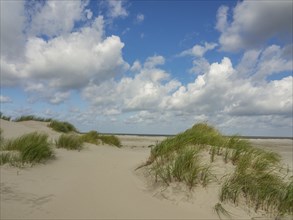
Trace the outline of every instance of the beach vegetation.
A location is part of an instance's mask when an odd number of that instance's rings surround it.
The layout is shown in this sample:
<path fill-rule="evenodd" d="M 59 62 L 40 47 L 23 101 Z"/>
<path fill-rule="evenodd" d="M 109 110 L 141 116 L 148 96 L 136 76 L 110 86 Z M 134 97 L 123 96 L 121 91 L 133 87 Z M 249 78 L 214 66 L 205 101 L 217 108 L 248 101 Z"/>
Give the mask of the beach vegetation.
<path fill-rule="evenodd" d="M 99 140 L 100 134 L 96 131 L 90 131 L 86 133 L 81 136 L 82 140 L 85 142 L 91 143 L 94 144 L 99 144 Z"/>
<path fill-rule="evenodd" d="M 222 204 L 218 202 L 214 207 L 214 210 L 217 214 L 220 219 L 222 219 L 222 216 L 226 218 L 227 218 L 231 219 L 231 215 L 233 215 L 225 209 Z"/>
<path fill-rule="evenodd" d="M 36 121 L 45 122 L 49 122 L 53 119 L 49 118 L 46 118 L 40 117 L 33 115 L 25 115 L 21 116 L 17 118 L 14 120 L 15 122 L 28 121 Z"/>
<path fill-rule="evenodd" d="M 10 121 L 11 119 L 11 117 L 4 115 L 1 111 L 0 113 L 0 118 L 3 120 Z"/>
<path fill-rule="evenodd" d="M 52 120 L 48 126 L 52 128 L 54 130 L 58 132 L 68 133 L 71 132 L 77 132 L 77 128 L 76 130 L 75 126 L 68 122 L 65 122 L 56 120 Z"/>
<path fill-rule="evenodd" d="M 117 147 L 121 147 L 121 143 L 119 139 L 120 138 L 115 137 L 117 136 L 111 135 L 101 135 L 99 136 L 99 140 L 101 140 L 103 144 L 105 144 L 112 145 Z"/>
<path fill-rule="evenodd" d="M 18 159 L 22 164 L 27 163 L 33 164 L 43 162 L 54 157 L 54 152 L 51 146 L 51 143 L 48 142 L 48 136 L 45 134 L 40 134 L 36 132 L 26 134 L 14 139 L 12 139 L 6 140 L 1 150 L 4 151 L 11 151 L 11 152 L 15 151 L 19 153 L 18 155 Z M 0 152 L 3 154 L 3 160 L 15 160 L 16 156 L 12 156 L 7 153 Z"/>
<path fill-rule="evenodd" d="M 99 143 L 112 145 L 114 146 L 121 147 L 121 143 L 119 139 L 116 136 L 112 135 L 104 135 L 100 134 L 96 131 L 91 131 L 87 133 L 82 135 L 82 139 L 85 143 L 86 142 L 94 144 L 99 144 Z"/>
<path fill-rule="evenodd" d="M 184 182 L 190 189 L 197 185 L 206 186 L 216 178 L 211 167 L 218 156 L 222 157 L 225 164 L 229 163 L 234 167 L 230 174 L 221 177 L 222 181 L 219 196 L 220 203 L 217 203 L 214 208 L 218 215 L 228 217 L 228 213 L 223 209 L 222 202 L 230 202 L 236 205 L 245 204 L 256 211 L 262 210 L 275 216 L 293 214 L 293 177 L 288 177 L 289 171 L 285 172 L 281 165 L 281 158 L 279 154 L 254 147 L 253 147 L 249 141 L 241 139 L 237 136 L 227 137 L 223 136 L 217 129 L 205 123 L 200 123 L 173 137 L 168 138 L 157 144 L 151 149 L 151 153 L 146 163 L 138 168 L 147 166 L 156 182 L 160 180 L 168 185 L 172 182 Z M 209 164 L 203 162 L 203 156 L 206 151 L 210 154 Z"/>
<path fill-rule="evenodd" d="M 70 150 L 81 150 L 83 147 L 83 141 L 81 137 L 77 135 L 73 134 L 62 134 L 58 139 L 56 142 L 56 147 L 59 148 L 64 148 Z"/>

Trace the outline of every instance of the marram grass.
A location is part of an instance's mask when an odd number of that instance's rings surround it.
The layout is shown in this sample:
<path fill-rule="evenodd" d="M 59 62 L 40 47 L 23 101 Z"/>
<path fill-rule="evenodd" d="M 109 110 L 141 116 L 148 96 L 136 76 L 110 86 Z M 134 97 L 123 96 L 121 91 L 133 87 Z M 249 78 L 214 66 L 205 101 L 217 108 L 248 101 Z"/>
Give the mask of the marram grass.
<path fill-rule="evenodd" d="M 94 144 L 99 144 L 100 142 L 104 144 L 115 145 L 113 146 L 121 147 L 121 143 L 119 139 L 116 136 L 112 135 L 102 135 L 100 134 L 96 131 L 91 131 L 87 133 L 82 135 L 82 139 L 85 143 L 86 142 Z"/>
<path fill-rule="evenodd" d="M 54 130 L 58 132 L 68 133 L 71 132 L 77 132 L 77 130 L 71 123 L 67 122 L 63 122 L 55 120 L 52 120 L 48 126 L 52 128 Z"/>
<path fill-rule="evenodd" d="M 168 185 L 172 182 L 184 182 L 191 188 L 199 184 L 205 186 L 212 181 L 214 177 L 210 164 L 203 164 L 199 156 L 201 151 L 209 151 L 211 164 L 215 161 L 216 157 L 221 156 L 224 162 L 233 164 L 235 168 L 233 173 L 225 178 L 222 184 L 219 196 L 220 202 L 229 202 L 236 204 L 242 204 L 243 201 L 250 207 L 256 211 L 261 210 L 265 211 L 270 215 L 276 216 L 289 215 L 293 215 L 293 177 L 288 178 L 288 170 L 285 175 L 281 170 L 281 158 L 278 154 L 253 147 L 247 140 L 243 140 L 236 136 L 230 137 L 225 137 L 221 135 L 219 131 L 205 123 L 201 123 L 195 125 L 191 128 L 173 137 L 166 139 L 152 148 L 151 153 L 147 162 L 139 167 L 148 166 L 156 181 L 160 180 Z M 223 208 L 221 203 L 217 203 L 214 208 L 218 215 L 224 216 L 228 214 Z"/>
<path fill-rule="evenodd" d="M 70 150 L 81 150 L 83 147 L 83 141 L 81 137 L 77 135 L 69 134 L 62 134 L 56 142 L 56 147 L 59 148 L 64 148 Z"/>
<path fill-rule="evenodd" d="M 45 134 L 40 134 L 36 132 L 32 133 L 26 134 L 14 139 L 7 140 L 2 147 L 2 150 L 9 151 L 18 151 L 19 153 L 19 161 L 22 163 L 31 163 L 31 164 L 43 162 L 49 159 L 53 158 L 54 154 L 53 149 L 52 151 L 51 145 L 48 141 L 48 136 Z M 8 155 L 5 157 L 9 157 Z"/>
<path fill-rule="evenodd" d="M 24 115 L 22 116 L 21 116 L 17 118 L 14 120 L 15 122 L 28 121 L 36 121 L 45 122 L 49 122 L 53 119 L 48 118 L 38 117 L 34 115 Z"/>

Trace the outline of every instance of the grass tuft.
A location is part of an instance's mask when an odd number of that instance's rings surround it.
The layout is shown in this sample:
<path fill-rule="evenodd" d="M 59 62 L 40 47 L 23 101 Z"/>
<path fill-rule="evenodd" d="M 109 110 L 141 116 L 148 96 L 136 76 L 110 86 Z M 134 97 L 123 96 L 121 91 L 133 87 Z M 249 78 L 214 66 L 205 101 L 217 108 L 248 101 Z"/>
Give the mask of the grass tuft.
<path fill-rule="evenodd" d="M 0 118 L 4 120 L 9 121 L 11 120 L 11 117 L 7 116 L 5 116 L 1 111 L 0 114 Z"/>
<path fill-rule="evenodd" d="M 225 216 L 227 218 L 231 218 L 231 213 L 226 210 L 222 205 L 221 203 L 217 203 L 214 207 L 214 210 L 217 214 L 220 219 L 222 219 L 221 215 L 222 216 Z"/>
<path fill-rule="evenodd" d="M 91 131 L 87 133 L 83 135 L 82 134 L 82 139 L 85 143 L 86 142 L 94 144 L 99 144 L 101 141 L 104 144 L 115 145 L 113 146 L 121 147 L 121 143 L 119 139 L 116 136 L 112 135 L 102 135 L 100 134 L 96 131 Z"/>
<path fill-rule="evenodd" d="M 47 118 L 39 117 L 32 115 L 23 115 L 25 116 L 21 116 L 17 118 L 14 120 L 15 122 L 28 121 L 36 121 L 45 122 L 49 122 L 53 119 Z"/>
<path fill-rule="evenodd" d="M 62 134 L 56 142 L 57 149 L 58 148 L 64 148 L 70 150 L 81 150 L 83 147 L 83 141 L 81 137 L 77 135 L 74 135 Z"/>
<path fill-rule="evenodd" d="M 30 133 L 14 139 L 7 140 L 2 147 L 3 150 L 10 151 L 18 151 L 19 153 L 19 161 L 22 163 L 30 163 L 32 164 L 42 162 L 52 158 L 54 155 L 54 153 L 51 147 L 51 145 L 48 141 L 48 136 L 45 134 L 41 134 L 34 132 L 35 133 Z M 3 157 L 7 157 L 9 156 L 5 156 Z"/>
<path fill-rule="evenodd" d="M 119 139 L 116 136 L 112 135 L 100 135 L 99 138 L 102 142 L 102 143 L 111 145 L 119 147 L 121 147 L 121 143 Z"/>
<path fill-rule="evenodd" d="M 74 127 L 75 126 L 67 122 L 63 122 L 55 120 L 52 120 L 48 126 L 52 128 L 54 130 L 58 132 L 68 133 L 71 132 L 77 132 L 77 129 Z"/>

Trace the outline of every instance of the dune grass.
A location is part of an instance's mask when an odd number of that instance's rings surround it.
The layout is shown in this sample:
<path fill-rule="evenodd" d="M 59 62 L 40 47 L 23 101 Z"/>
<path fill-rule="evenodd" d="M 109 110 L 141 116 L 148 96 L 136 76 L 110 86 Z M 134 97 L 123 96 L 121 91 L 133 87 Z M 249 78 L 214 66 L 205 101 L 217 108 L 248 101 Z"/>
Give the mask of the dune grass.
<path fill-rule="evenodd" d="M 81 137 L 77 135 L 69 134 L 62 134 L 56 142 L 56 147 L 59 148 L 64 148 L 70 150 L 81 150 L 83 147 L 83 141 Z"/>
<path fill-rule="evenodd" d="M 77 130 L 71 123 L 67 122 L 63 122 L 55 120 L 52 120 L 48 126 L 52 128 L 54 130 L 58 132 L 68 133 L 71 132 L 77 132 Z"/>
<path fill-rule="evenodd" d="M 23 164 L 25 163 L 29 163 L 33 164 L 43 162 L 54 157 L 54 153 L 51 147 L 51 145 L 48 141 L 48 136 L 45 134 L 40 134 L 36 132 L 32 133 L 30 133 L 14 139 L 7 140 L 2 147 L 2 150 L 7 151 L 15 151 L 19 152 L 19 156 L 18 161 L 19 161 Z M 8 158 L 10 161 L 15 159 L 15 157 L 11 157 L 10 159 L 8 154 L 2 152 L 3 156 L 3 161 L 7 161 Z"/>
<path fill-rule="evenodd" d="M 22 116 L 21 116 L 17 118 L 14 120 L 15 122 L 28 121 L 36 121 L 45 122 L 49 122 L 53 119 L 40 117 L 33 115 L 24 115 Z"/>
<path fill-rule="evenodd" d="M 11 120 L 11 117 L 7 116 L 5 116 L 1 111 L 0 114 L 0 118 L 4 120 L 9 121 Z"/>
<path fill-rule="evenodd" d="M 184 182 L 191 188 L 199 184 L 205 186 L 214 179 L 214 175 L 210 165 L 219 157 L 222 157 L 223 161 L 234 165 L 234 171 L 228 176 L 224 178 L 219 196 L 220 202 L 230 202 L 239 205 L 242 200 L 250 207 L 257 211 L 261 209 L 272 215 L 278 216 L 288 214 L 293 215 L 293 177 L 289 178 L 283 173 L 280 162 L 282 158 L 278 154 L 253 147 L 247 140 L 243 140 L 236 136 L 229 137 L 225 137 L 215 128 L 205 123 L 201 123 L 195 125 L 191 128 L 173 137 L 166 139 L 152 148 L 151 153 L 146 163 L 138 168 L 148 166 L 156 181 L 160 180 L 168 185 L 172 182 Z M 201 151 L 209 152 L 210 156 L 209 164 L 203 164 L 201 160 Z M 217 203 L 214 208 L 219 216 L 228 214 L 223 209 L 221 203 Z"/>
<path fill-rule="evenodd" d="M 98 132 L 96 131 L 90 131 L 86 133 L 81 136 L 82 140 L 85 142 L 91 143 L 94 144 L 99 144 L 99 138 L 100 136 Z"/>
<path fill-rule="evenodd" d="M 86 142 L 94 144 L 99 144 L 101 141 L 104 144 L 115 145 L 113 146 L 121 147 L 121 143 L 119 139 L 116 136 L 112 135 L 102 135 L 100 134 L 96 131 L 91 131 L 87 133 L 82 135 L 82 139 L 85 143 Z"/>
<path fill-rule="evenodd" d="M 222 219 L 222 216 L 226 217 L 225 218 L 225 219 L 227 218 L 231 219 L 231 215 L 233 215 L 225 209 L 222 205 L 221 203 L 218 203 L 214 206 L 214 210 L 217 214 L 220 219 Z"/>
<path fill-rule="evenodd" d="M 102 142 L 102 143 L 112 145 L 117 147 L 121 147 L 121 143 L 119 139 L 116 136 L 112 135 L 100 135 L 99 138 Z"/>
<path fill-rule="evenodd" d="M 4 139 L 3 134 L 2 136 L 3 131 L 4 130 L 0 129 L 0 149 L 2 149 L 2 147 L 4 144 Z"/>

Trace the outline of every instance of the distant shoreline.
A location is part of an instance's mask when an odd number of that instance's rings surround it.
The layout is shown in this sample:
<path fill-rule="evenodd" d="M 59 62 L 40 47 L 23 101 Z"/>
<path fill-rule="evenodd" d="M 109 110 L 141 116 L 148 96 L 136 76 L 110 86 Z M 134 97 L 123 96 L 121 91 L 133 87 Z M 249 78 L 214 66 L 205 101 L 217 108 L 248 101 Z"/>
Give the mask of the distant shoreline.
<path fill-rule="evenodd" d="M 141 134 L 123 133 L 102 133 L 101 131 L 101 134 L 108 135 L 116 135 L 127 136 L 125 135 L 134 136 L 144 136 L 151 137 L 149 136 L 160 137 L 171 137 L 177 135 L 175 134 Z M 241 135 L 238 137 L 245 139 L 288 139 L 293 140 L 293 137 L 287 137 L 269 136 L 241 136 Z M 227 135 L 226 137 L 233 137 L 228 135 Z"/>

